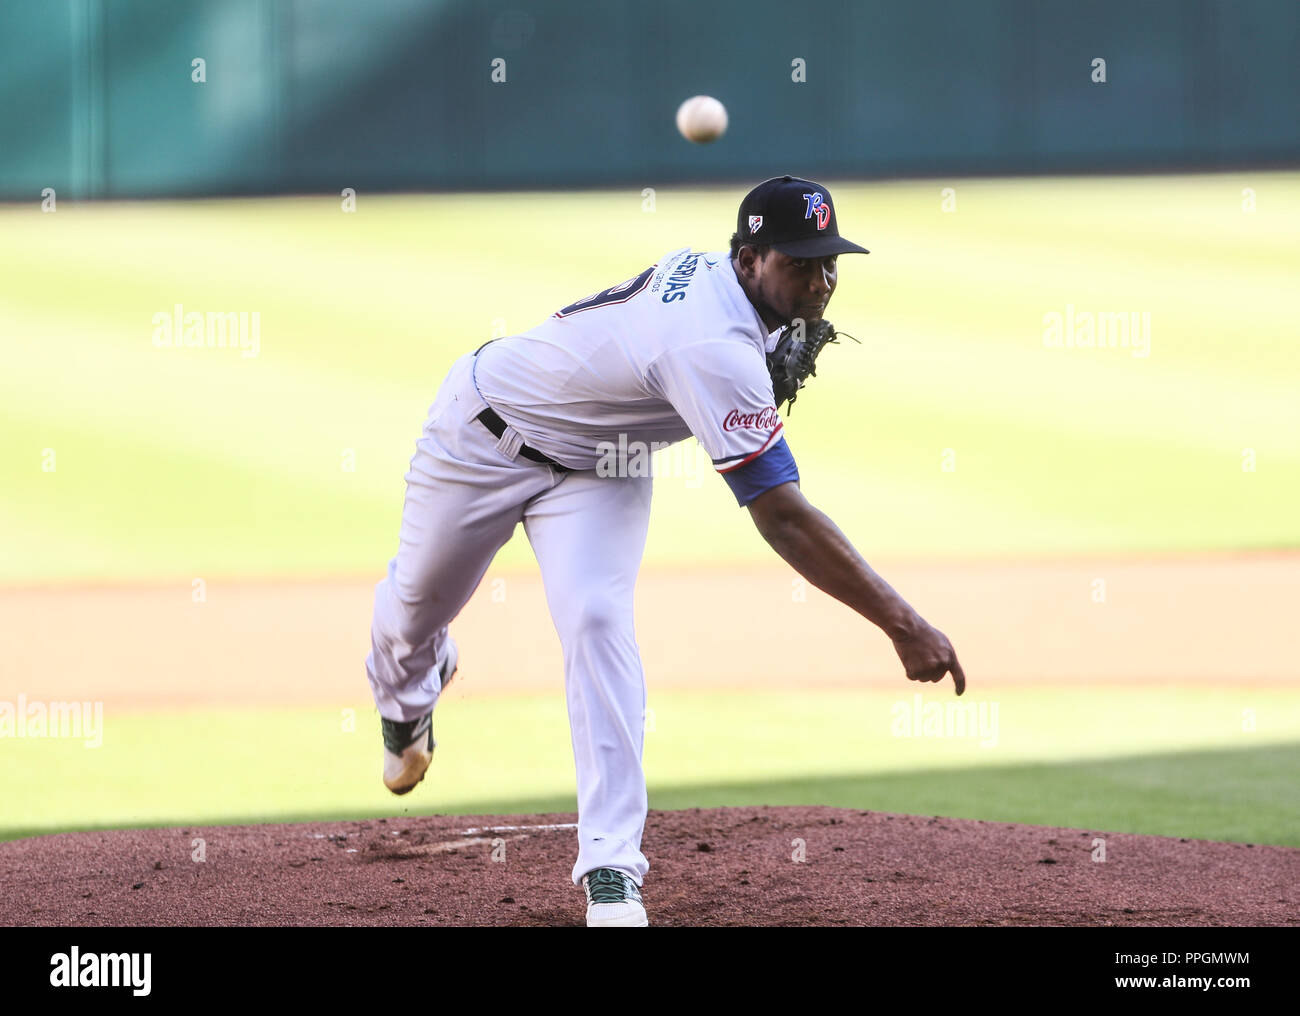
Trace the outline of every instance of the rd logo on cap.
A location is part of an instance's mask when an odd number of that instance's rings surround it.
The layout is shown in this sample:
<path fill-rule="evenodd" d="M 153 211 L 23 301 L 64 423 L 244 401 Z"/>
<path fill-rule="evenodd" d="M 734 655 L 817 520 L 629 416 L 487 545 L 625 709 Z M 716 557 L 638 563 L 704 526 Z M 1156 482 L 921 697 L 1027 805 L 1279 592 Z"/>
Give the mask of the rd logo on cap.
<path fill-rule="evenodd" d="M 811 218 L 816 215 L 818 231 L 825 229 L 829 221 L 830 215 L 830 207 L 824 200 L 822 192 L 803 193 L 806 204 L 805 220 Z"/>
<path fill-rule="evenodd" d="M 751 234 L 755 233 L 760 229 L 763 222 L 763 216 L 759 215 L 750 215 L 748 221 Z"/>

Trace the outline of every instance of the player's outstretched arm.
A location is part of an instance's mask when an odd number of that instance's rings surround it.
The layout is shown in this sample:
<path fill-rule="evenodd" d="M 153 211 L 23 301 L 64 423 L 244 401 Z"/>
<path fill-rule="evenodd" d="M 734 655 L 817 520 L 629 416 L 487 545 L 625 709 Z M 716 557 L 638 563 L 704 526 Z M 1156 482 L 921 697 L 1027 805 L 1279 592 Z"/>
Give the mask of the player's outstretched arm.
<path fill-rule="evenodd" d="M 830 518 L 809 503 L 792 481 L 768 490 L 748 505 L 758 531 L 776 552 L 810 583 L 844 603 L 882 629 L 889 636 L 910 680 L 938 682 L 951 671 L 958 696 L 965 690 L 965 677 L 948 637 L 930 625 L 870 567 Z"/>

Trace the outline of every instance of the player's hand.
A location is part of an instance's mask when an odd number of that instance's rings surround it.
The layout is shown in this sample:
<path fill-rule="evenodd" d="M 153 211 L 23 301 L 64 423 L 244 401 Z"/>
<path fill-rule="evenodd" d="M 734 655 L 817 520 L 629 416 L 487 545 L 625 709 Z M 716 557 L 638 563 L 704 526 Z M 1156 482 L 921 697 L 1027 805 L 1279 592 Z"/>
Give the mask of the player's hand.
<path fill-rule="evenodd" d="M 965 689 L 965 676 L 952 645 L 946 636 L 923 620 L 918 619 L 919 623 L 914 630 L 893 639 L 893 645 L 904 667 L 908 680 L 936 683 L 940 681 L 950 672 L 953 676 L 956 694 L 961 696 Z"/>

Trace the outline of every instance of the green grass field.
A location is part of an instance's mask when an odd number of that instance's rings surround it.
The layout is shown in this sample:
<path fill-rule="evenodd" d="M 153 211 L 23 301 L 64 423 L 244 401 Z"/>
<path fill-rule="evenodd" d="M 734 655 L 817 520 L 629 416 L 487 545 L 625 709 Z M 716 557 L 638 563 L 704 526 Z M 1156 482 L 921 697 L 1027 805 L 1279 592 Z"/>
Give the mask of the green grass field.
<path fill-rule="evenodd" d="M 1300 846 L 1300 800 L 1294 781 L 1300 766 L 1300 690 L 1137 688 L 1015 689 L 963 704 L 983 726 L 942 728 L 945 736 L 904 736 L 894 709 L 914 706 L 913 691 L 907 685 L 897 691 L 712 694 L 675 692 L 651 696 L 645 756 L 652 808 L 802 803 Z M 108 714 L 100 748 L 58 739 L 9 741 L 0 774 L 1 838 L 96 826 L 236 824 L 294 819 L 345 819 L 401 813 L 527 813 L 575 810 L 572 761 L 562 696 L 452 700 L 437 714 L 438 753 L 427 781 L 407 798 L 393 799 L 380 784 L 378 722 L 372 709 L 359 703 L 350 719 L 341 709 L 262 710 Z M 922 700 L 947 708 L 953 696 L 932 692 Z M 1243 730 L 1242 713 L 1253 709 L 1254 730 Z"/>
<path fill-rule="evenodd" d="M 660 190 L 649 213 L 639 192 L 363 197 L 351 215 L 333 198 L 207 202 L 0 207 L 0 528 L 0 584 L 379 573 L 395 548 L 405 469 L 426 408 L 452 359 L 497 333 L 521 332 L 565 303 L 630 276 L 675 246 L 724 249 L 744 187 Z M 829 318 L 864 341 L 832 348 L 786 426 L 806 491 L 868 555 L 953 558 L 1298 547 L 1300 539 L 1300 362 L 1291 292 L 1300 273 L 1300 174 L 1251 174 L 1172 177 L 900 182 L 834 185 L 841 229 L 874 253 L 844 258 Z M 646 753 L 654 807 L 798 802 L 1299 845 L 1300 687 L 1273 691 L 1041 688 L 1002 695 L 1000 744 L 890 736 L 887 710 L 903 692 L 661 696 Z M 572 808 L 572 765 L 560 695 L 544 699 L 469 699 L 439 714 L 441 749 L 429 785 L 399 803 L 380 788 L 374 713 L 359 706 L 353 733 L 329 710 L 110 714 L 103 748 L 55 740 L 0 742 L 0 836 L 100 826 L 356 817 L 401 811 L 526 812 Z M 660 479 L 646 561 L 661 565 L 771 559 L 721 481 L 698 474 Z M 220 348 L 157 348 L 153 316 L 184 310 L 260 314 L 257 356 Z M 1150 345 L 1059 349 L 1044 341 L 1049 314 L 1148 313 Z M 532 557 L 520 535 L 498 559 L 507 569 Z M 22 675 L 3 674 L 0 699 L 22 691 Z M 1257 732 L 1239 729 L 1244 706 L 1259 713 Z M 942 211 L 943 186 L 955 187 L 956 211 Z M 1256 211 L 1242 210 L 1243 188 L 1255 191 Z"/>
<path fill-rule="evenodd" d="M 186 203 L 0 208 L 0 322 L 5 364 L 0 376 L 0 526 L 22 536 L 0 559 L 0 582 L 374 572 L 393 552 L 403 476 L 424 412 L 451 360 L 499 331 L 521 331 L 567 302 L 629 276 L 673 246 L 725 247 L 739 189 L 660 190 L 654 212 L 643 212 L 640 192 L 364 197 L 351 215 L 332 198 Z M 865 342 L 832 349 L 787 426 L 806 489 L 869 553 L 996 556 L 1011 554 L 1296 546 L 1300 539 L 1300 369 L 1290 292 L 1300 271 L 1300 174 L 955 182 L 957 211 L 942 212 L 939 182 L 837 186 L 840 226 L 874 253 L 845 259 L 829 317 Z M 653 563 L 765 557 L 768 553 L 717 479 L 661 481 L 647 559 Z M 155 348 L 153 314 L 185 310 L 260 313 L 258 356 L 229 349 Z M 1077 311 L 1150 313 L 1149 356 L 1134 348 L 1047 348 L 1044 315 Z M 503 551 L 505 565 L 530 556 L 520 538 Z M 1242 188 L 1256 190 L 1257 211 L 1242 211 Z"/>

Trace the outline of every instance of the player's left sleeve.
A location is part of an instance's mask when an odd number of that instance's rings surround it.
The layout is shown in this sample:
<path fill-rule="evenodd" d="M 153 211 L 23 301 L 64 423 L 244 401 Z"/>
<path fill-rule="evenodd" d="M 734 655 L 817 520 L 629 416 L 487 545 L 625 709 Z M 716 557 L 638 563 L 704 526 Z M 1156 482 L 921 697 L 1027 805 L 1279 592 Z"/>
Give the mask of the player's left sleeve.
<path fill-rule="evenodd" d="M 789 482 L 798 482 L 799 474 L 792 454 L 785 439 L 778 430 L 775 435 L 778 439 L 765 450 L 755 453 L 741 463 L 718 470 L 730 487 L 740 506 L 747 506 L 768 490 Z"/>

